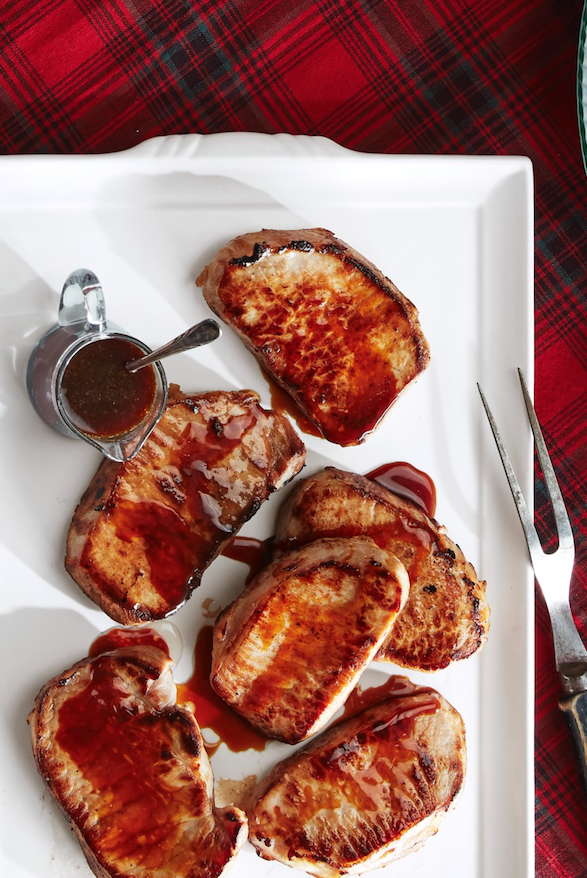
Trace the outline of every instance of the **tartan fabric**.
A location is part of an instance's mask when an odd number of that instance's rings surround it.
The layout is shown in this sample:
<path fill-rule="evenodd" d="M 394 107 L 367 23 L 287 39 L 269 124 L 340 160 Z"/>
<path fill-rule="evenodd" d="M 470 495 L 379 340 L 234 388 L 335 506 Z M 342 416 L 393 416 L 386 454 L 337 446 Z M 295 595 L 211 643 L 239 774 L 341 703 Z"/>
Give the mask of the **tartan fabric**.
<path fill-rule="evenodd" d="M 37 0 L 11 0 L 0 8 L 0 153 L 101 153 L 125 148 L 158 134 L 241 130 L 323 135 L 355 150 L 392 153 L 523 154 L 533 159 L 536 186 L 535 257 L 536 406 L 576 529 L 577 567 L 571 598 L 581 634 L 587 637 L 587 521 L 583 480 L 587 463 L 585 428 L 587 413 L 587 183 L 581 159 L 576 110 L 576 68 L 582 0 L 296 0 Z M 542 878 L 587 878 L 587 809 L 579 788 L 566 728 L 557 707 L 558 689 L 548 617 L 542 601 L 537 595 L 536 652 L 536 874 Z M 540 524 L 548 523 L 548 504 L 539 480 L 536 510 Z"/>

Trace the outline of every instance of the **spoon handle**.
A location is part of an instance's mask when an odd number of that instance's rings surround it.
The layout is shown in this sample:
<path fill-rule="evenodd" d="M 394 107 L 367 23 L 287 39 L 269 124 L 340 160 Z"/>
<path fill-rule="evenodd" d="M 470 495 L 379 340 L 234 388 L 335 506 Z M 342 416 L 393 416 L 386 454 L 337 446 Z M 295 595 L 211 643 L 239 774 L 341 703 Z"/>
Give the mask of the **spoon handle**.
<path fill-rule="evenodd" d="M 171 341 L 147 355 L 132 361 L 126 364 L 127 370 L 133 373 L 142 368 L 166 357 L 210 343 L 220 336 L 221 330 L 217 322 L 212 319 L 207 319 L 192 327 Z"/>

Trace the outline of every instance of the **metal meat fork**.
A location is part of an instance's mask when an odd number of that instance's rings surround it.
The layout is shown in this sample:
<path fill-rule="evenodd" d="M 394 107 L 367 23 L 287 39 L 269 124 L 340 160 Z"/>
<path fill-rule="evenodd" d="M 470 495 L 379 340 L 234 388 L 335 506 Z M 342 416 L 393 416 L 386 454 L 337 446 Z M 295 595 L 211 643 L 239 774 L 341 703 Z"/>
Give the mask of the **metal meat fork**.
<path fill-rule="evenodd" d="M 510 459 L 482 389 L 477 385 L 500 455 L 525 535 L 535 576 L 544 596 L 551 622 L 553 632 L 556 667 L 561 680 L 563 692 L 559 705 L 567 720 L 571 731 L 583 789 L 587 796 L 587 652 L 575 625 L 569 603 L 569 591 L 575 556 L 573 534 L 563 499 L 543 436 L 522 372 L 518 370 L 522 390 L 539 460 L 552 507 L 558 536 L 558 548 L 550 553 L 544 552 Z"/>

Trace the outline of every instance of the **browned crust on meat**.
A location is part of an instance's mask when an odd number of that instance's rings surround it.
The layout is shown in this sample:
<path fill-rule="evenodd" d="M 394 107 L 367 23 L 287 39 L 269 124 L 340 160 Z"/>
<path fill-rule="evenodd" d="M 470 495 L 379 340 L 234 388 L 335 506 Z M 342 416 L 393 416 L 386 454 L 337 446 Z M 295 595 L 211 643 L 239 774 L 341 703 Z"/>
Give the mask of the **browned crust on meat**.
<path fill-rule="evenodd" d="M 405 680 L 407 693 L 390 696 L 347 720 L 340 721 L 277 766 L 253 790 L 248 807 L 250 840 L 262 858 L 277 860 L 322 878 L 361 873 L 383 866 L 416 849 L 438 830 L 440 823 L 455 804 L 463 788 L 466 770 L 466 739 L 463 721 L 457 711 L 436 691 L 412 686 Z"/>
<path fill-rule="evenodd" d="M 303 413 L 328 440 L 344 446 L 358 444 L 375 428 L 400 394 L 428 365 L 430 352 L 414 305 L 374 264 L 326 229 L 268 230 L 238 236 L 223 247 L 196 279 L 208 304 L 223 321 L 230 325 L 268 374 L 291 396 Z"/>
<path fill-rule="evenodd" d="M 189 395 L 172 386 L 166 412 L 141 450 L 133 459 L 120 464 L 104 459 L 77 507 L 68 531 L 65 564 L 67 571 L 86 594 L 113 619 L 129 626 L 165 617 L 179 608 L 189 597 L 204 572 L 233 534 L 252 516 L 271 493 L 281 488 L 304 466 L 305 448 L 285 416 L 260 408 L 258 395 L 250 391 L 228 392 L 219 391 Z"/>
<path fill-rule="evenodd" d="M 220 696 L 264 734 L 292 744 L 305 739 L 322 728 L 344 702 L 388 635 L 407 597 L 408 581 L 404 567 L 392 554 L 381 549 L 369 537 L 360 536 L 349 539 L 322 539 L 284 554 L 264 569 L 232 604 L 225 609 L 215 624 L 212 657 L 211 683 Z"/>
<path fill-rule="evenodd" d="M 218 878 L 230 864 L 247 835 L 246 816 L 238 808 L 215 809 L 212 797 L 212 772 L 198 726 L 192 714 L 175 704 L 175 687 L 171 673 L 171 660 L 159 649 L 149 646 L 129 646 L 77 662 L 72 668 L 54 677 L 43 686 L 28 717 L 34 757 L 39 773 L 73 829 L 91 869 L 98 878 L 192 878 Z M 116 785 L 100 789 L 92 779 L 101 761 L 111 759 L 112 753 L 92 752 L 85 757 L 88 765 L 78 764 L 67 750 L 62 748 L 60 736 L 62 712 L 68 702 L 94 685 L 94 673 L 110 673 L 120 702 L 119 712 L 135 711 L 148 717 L 148 734 L 156 741 L 161 740 L 161 768 L 141 764 L 142 752 L 137 748 L 135 762 L 127 771 L 136 771 L 137 783 L 142 773 L 151 772 L 159 779 L 168 823 L 166 833 L 156 845 L 132 833 L 132 827 L 125 829 L 121 853 L 116 857 L 118 830 Z M 120 830 L 125 818 L 123 809 L 120 814 Z M 184 810 L 187 802 L 193 803 L 191 810 Z"/>
<path fill-rule="evenodd" d="M 279 552 L 324 536 L 367 534 L 379 545 L 394 553 L 406 567 L 410 581 L 410 592 L 407 602 L 377 658 L 416 670 L 433 671 L 470 656 L 482 647 L 488 636 L 490 611 L 486 599 L 486 583 L 479 579 L 474 568 L 466 559 L 458 545 L 447 536 L 443 527 L 413 504 L 395 495 L 371 479 L 332 466 L 300 482 L 293 490 L 280 514 L 275 546 Z"/>

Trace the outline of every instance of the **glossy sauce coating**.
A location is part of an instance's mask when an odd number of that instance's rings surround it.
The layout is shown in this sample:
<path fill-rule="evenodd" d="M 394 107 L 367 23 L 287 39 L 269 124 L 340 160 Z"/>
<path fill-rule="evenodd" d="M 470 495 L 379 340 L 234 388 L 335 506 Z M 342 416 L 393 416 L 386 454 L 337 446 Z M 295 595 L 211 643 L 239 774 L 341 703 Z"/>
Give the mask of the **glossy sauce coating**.
<path fill-rule="evenodd" d="M 166 434 L 164 442 L 169 459 L 164 469 L 158 473 L 156 489 L 162 502 L 156 496 L 139 501 L 119 497 L 113 517 L 118 538 L 129 543 L 140 539 L 149 565 L 150 581 L 159 594 L 171 605 L 180 606 L 187 598 L 201 571 L 210 563 L 219 545 L 229 537 L 234 526 L 231 522 L 242 515 L 242 501 L 235 483 L 231 488 L 235 499 L 233 505 L 226 497 L 227 492 L 221 481 L 230 475 L 225 462 L 240 444 L 245 433 L 253 427 L 261 411 L 254 406 L 241 415 L 234 417 L 224 425 L 215 420 L 190 425 L 179 435 Z M 166 533 L 173 533 L 173 540 L 167 541 L 161 537 Z M 215 494 L 222 498 L 222 512 Z M 197 522 L 198 534 L 194 533 L 193 522 Z M 251 495 L 250 505 L 255 501 Z"/>
<path fill-rule="evenodd" d="M 197 543 L 185 519 L 174 510 L 162 504 L 148 501 L 135 502 L 121 498 L 117 504 L 115 522 L 117 538 L 130 543 L 136 539 L 141 540 L 149 566 L 150 581 L 160 595 L 171 604 L 179 606 L 186 600 L 190 592 L 194 570 L 198 565 Z M 173 544 L 163 539 L 162 535 L 173 530 Z M 104 582 L 103 588 L 107 593 L 109 589 L 108 582 Z M 194 502 L 198 503 L 198 498 L 194 497 Z M 92 563 L 90 559 L 85 563 Z"/>
<path fill-rule="evenodd" d="M 369 707 L 392 696 L 396 697 L 415 694 L 415 692 L 432 694 L 433 690 L 425 687 L 417 686 L 404 676 L 391 675 L 381 685 L 363 689 L 359 684 L 352 692 L 344 705 L 343 714 L 338 721 L 354 716 Z"/>
<path fill-rule="evenodd" d="M 454 787 L 462 783 L 462 773 L 457 768 L 454 779 L 441 774 L 440 764 L 445 760 L 442 744 L 436 745 L 427 722 L 421 723 L 422 718 L 436 714 L 441 706 L 440 696 L 432 690 L 413 686 L 405 677 L 392 677 L 386 685 L 387 695 L 355 716 L 339 721 L 276 769 L 268 779 L 251 818 L 251 840 L 262 853 L 270 838 L 278 859 L 307 856 L 311 863 L 334 863 L 342 872 L 401 837 L 403 832 L 438 806 L 443 807 L 454 797 Z M 454 731 L 446 739 L 452 753 Z M 441 718 L 440 729 L 447 722 Z"/>
<path fill-rule="evenodd" d="M 401 789 L 404 771 L 410 771 L 404 765 L 411 767 L 418 748 L 414 732 L 414 720 L 421 715 L 434 713 L 439 707 L 438 697 L 429 691 L 409 698 L 391 701 L 389 709 L 384 717 L 361 729 L 349 738 L 332 744 L 308 757 L 310 776 L 322 782 L 318 795 L 297 803 L 297 812 L 300 823 L 315 816 L 317 808 L 339 808 L 342 796 L 346 794 L 340 791 L 340 776 L 346 776 L 346 783 L 343 787 L 357 812 L 378 810 L 384 802 L 386 788 L 390 784 Z M 364 760 L 360 755 L 366 744 L 377 754 L 377 758 Z"/>
<path fill-rule="evenodd" d="M 368 473 L 367 477 L 377 482 L 399 496 L 419 506 L 430 518 L 434 518 L 436 507 L 436 490 L 434 482 L 430 476 L 406 462 L 394 462 L 385 464 Z"/>
<path fill-rule="evenodd" d="M 171 708 L 162 713 L 143 709 L 142 698 L 148 698 L 146 678 L 137 683 L 139 693 L 128 698 L 128 689 L 120 689 L 110 655 L 101 655 L 93 660 L 90 680 L 80 692 L 60 706 L 56 742 L 70 757 L 83 777 L 91 786 L 98 819 L 91 826 L 85 825 L 86 805 L 82 800 L 73 818 L 83 829 L 90 846 L 101 859 L 121 861 L 128 857 L 145 869 L 158 869 L 182 836 L 181 817 L 202 812 L 204 791 L 201 785 L 188 782 L 174 785 L 173 797 L 166 789 L 165 776 L 179 769 L 185 772 L 185 756 L 180 763 L 175 754 L 178 748 L 183 752 L 198 757 L 198 745 L 188 718 Z"/>
<path fill-rule="evenodd" d="M 99 635 L 93 642 L 89 651 L 89 657 L 94 658 L 102 654 L 127 646 L 154 646 L 169 656 L 169 649 L 166 640 L 152 628 L 113 628 Z"/>
<path fill-rule="evenodd" d="M 74 355 L 64 372 L 61 383 L 65 411 L 76 428 L 88 435 L 103 439 L 123 436 L 137 427 L 149 412 L 156 394 L 156 380 L 154 367 L 149 366 L 132 373 L 126 369 L 126 363 L 144 355 L 144 351 L 132 342 L 123 338 L 111 337 L 98 340 L 85 345 Z"/>

